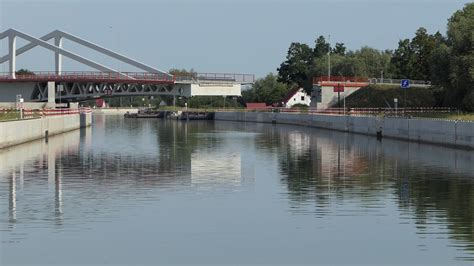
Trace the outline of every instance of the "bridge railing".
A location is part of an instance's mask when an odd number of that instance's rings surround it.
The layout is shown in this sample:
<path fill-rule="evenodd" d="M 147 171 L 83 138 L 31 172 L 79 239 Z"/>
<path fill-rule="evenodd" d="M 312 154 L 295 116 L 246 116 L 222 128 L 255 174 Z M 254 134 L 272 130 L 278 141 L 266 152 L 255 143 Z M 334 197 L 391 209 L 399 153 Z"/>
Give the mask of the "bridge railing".
<path fill-rule="evenodd" d="M 178 82 L 223 82 L 249 84 L 255 82 L 255 77 L 251 74 L 246 74 L 224 73 L 192 73 L 188 74 L 181 74 L 175 76 L 175 80 Z"/>
<path fill-rule="evenodd" d="M 351 82 L 366 83 L 370 82 L 368 78 L 361 77 L 341 76 L 322 76 L 320 77 L 314 77 L 313 80 L 313 84 L 317 84 L 321 82 Z"/>
<path fill-rule="evenodd" d="M 397 85 L 401 84 L 402 79 L 397 79 L 379 78 L 373 78 L 369 79 L 369 81 L 370 84 L 384 84 Z M 431 86 L 431 82 L 430 81 L 418 80 L 410 80 L 410 84 L 416 86 Z"/>
<path fill-rule="evenodd" d="M 61 74 L 51 71 L 34 71 L 30 73 L 21 73 L 15 74 L 15 78 L 12 77 L 11 73 L 7 72 L 0 73 L 0 81 L 72 81 L 122 81 L 131 82 L 136 81 L 145 82 L 147 81 L 152 82 L 173 83 L 175 79 L 171 76 L 160 73 L 136 72 L 110 72 L 88 71 L 69 71 L 61 72 Z"/>
<path fill-rule="evenodd" d="M 0 72 L 0 82 L 27 81 L 39 82 L 48 81 L 77 81 L 92 82 L 96 81 L 125 82 L 156 82 L 160 83 L 189 82 L 222 82 L 248 84 L 255 83 L 255 76 L 251 74 L 217 73 L 196 73 L 172 76 L 160 73 L 138 72 L 110 72 L 88 71 L 64 71 L 59 74 L 53 71 L 34 71 L 30 73 L 21 73 L 15 74 L 15 78 L 8 72 Z"/>
<path fill-rule="evenodd" d="M 378 84 L 393 85 L 397 85 L 401 84 L 402 79 L 380 78 L 368 78 L 360 77 L 338 76 L 323 76 L 319 77 L 313 77 L 313 84 L 328 83 L 339 83 L 337 82 L 346 83 L 359 83 Z M 431 86 L 431 82 L 423 80 L 410 80 L 410 84 L 415 87 L 422 87 L 426 86 L 427 87 Z"/>

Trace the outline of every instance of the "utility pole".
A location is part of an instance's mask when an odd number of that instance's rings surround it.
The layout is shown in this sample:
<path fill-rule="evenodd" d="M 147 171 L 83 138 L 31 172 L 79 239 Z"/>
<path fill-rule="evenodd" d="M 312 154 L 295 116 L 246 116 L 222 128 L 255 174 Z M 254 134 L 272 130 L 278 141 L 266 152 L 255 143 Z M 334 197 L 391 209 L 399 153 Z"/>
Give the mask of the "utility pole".
<path fill-rule="evenodd" d="M 329 46 L 328 55 L 328 81 L 330 81 L 331 75 L 331 65 L 330 60 L 331 50 L 330 35 L 328 35 L 328 42 Z"/>
<path fill-rule="evenodd" d="M 338 90 L 337 88 L 338 96 L 338 108 L 342 107 L 341 106 L 340 101 L 340 90 L 341 86 L 339 82 L 338 85 Z"/>

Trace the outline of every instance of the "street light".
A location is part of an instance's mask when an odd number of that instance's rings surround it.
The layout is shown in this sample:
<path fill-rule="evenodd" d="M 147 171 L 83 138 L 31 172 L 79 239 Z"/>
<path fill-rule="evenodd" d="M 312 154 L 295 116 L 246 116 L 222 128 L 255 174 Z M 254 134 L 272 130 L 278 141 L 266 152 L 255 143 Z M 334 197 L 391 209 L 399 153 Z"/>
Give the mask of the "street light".
<path fill-rule="evenodd" d="M 330 35 L 328 35 L 328 42 L 329 46 L 328 55 L 328 81 L 330 81 L 331 75 L 331 65 L 330 61 L 331 49 L 330 39 Z"/>

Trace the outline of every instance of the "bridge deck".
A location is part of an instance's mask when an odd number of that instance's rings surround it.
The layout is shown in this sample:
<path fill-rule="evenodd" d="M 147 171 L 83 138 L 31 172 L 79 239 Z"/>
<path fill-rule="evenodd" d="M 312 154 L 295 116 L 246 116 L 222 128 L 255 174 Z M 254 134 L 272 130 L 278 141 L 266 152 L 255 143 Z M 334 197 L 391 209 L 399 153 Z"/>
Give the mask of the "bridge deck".
<path fill-rule="evenodd" d="M 9 73 L 0 73 L 0 82 L 45 82 L 49 81 L 62 82 L 90 82 L 113 83 L 125 83 L 148 84 L 173 84 L 175 81 L 175 77 L 159 73 L 135 72 L 63 72 L 59 75 L 54 72 L 35 72 L 30 74 L 16 74 L 14 79 Z"/>
<path fill-rule="evenodd" d="M 170 75 L 159 73 L 137 72 L 100 72 L 96 71 L 88 72 L 63 72 L 59 75 L 54 72 L 35 71 L 35 72 L 24 74 L 16 74 L 14 79 L 10 73 L 0 73 L 0 82 L 45 82 L 49 81 L 60 82 L 83 82 L 118 83 L 149 84 L 170 84 L 179 83 L 183 84 L 200 83 L 226 83 L 249 84 L 254 82 L 254 75 L 248 74 L 203 73 L 199 73 L 176 75 Z"/>

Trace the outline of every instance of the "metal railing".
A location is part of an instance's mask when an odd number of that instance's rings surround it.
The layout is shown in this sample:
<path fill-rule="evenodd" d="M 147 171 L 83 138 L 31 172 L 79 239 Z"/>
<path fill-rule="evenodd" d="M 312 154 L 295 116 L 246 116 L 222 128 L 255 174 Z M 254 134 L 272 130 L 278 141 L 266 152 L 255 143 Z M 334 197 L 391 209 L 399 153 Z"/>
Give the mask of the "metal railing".
<path fill-rule="evenodd" d="M 403 79 L 380 78 L 371 78 L 357 77 L 335 76 L 323 76 L 319 77 L 313 77 L 313 84 L 330 83 L 345 83 L 343 84 L 352 83 L 361 83 L 371 84 L 394 85 L 400 85 L 402 80 Z M 410 80 L 410 86 L 417 87 L 427 87 L 431 86 L 431 81 L 419 80 Z"/>
<path fill-rule="evenodd" d="M 76 114 L 90 113 L 92 112 L 91 108 L 87 107 L 82 107 L 78 109 L 61 108 L 51 109 L 0 109 L 0 121 L 8 121 L 26 119 L 30 119 L 43 117 L 50 116 L 67 115 Z"/>
<path fill-rule="evenodd" d="M 41 82 L 52 81 L 75 82 L 79 81 L 90 82 L 118 82 L 141 83 L 174 83 L 175 81 L 182 82 L 223 82 L 232 83 L 251 84 L 255 82 L 255 77 L 251 74 L 217 73 L 196 73 L 177 75 L 169 75 L 160 73 L 138 72 L 111 72 L 89 71 L 64 71 L 59 74 L 53 71 L 32 71 L 32 73 L 19 74 L 15 74 L 15 78 L 8 72 L 0 72 L 0 82 Z"/>
<path fill-rule="evenodd" d="M 322 76 L 320 77 L 314 77 L 313 80 L 313 84 L 316 84 L 322 82 L 351 82 L 366 83 L 370 82 L 368 78 L 360 77 L 340 76 Z"/>
<path fill-rule="evenodd" d="M 401 84 L 402 79 L 397 79 L 379 78 L 372 78 L 368 80 L 369 82 L 369 84 L 380 84 L 397 85 Z M 421 86 L 425 86 L 427 87 L 431 86 L 431 81 L 415 80 L 410 80 L 410 85 L 413 86 L 419 87 Z"/>
<path fill-rule="evenodd" d="M 35 82 L 50 81 L 83 81 L 92 82 L 96 81 L 101 82 L 127 82 L 150 83 L 174 83 L 175 79 L 174 76 L 170 76 L 165 74 L 159 73 L 137 72 L 110 72 L 88 71 L 75 72 L 70 71 L 59 74 L 53 71 L 35 71 L 31 73 L 19 74 L 15 74 L 15 78 L 12 77 L 11 73 L 7 72 L 0 73 L 0 81 L 7 82 L 14 82 L 22 81 L 26 82 L 31 81 Z"/>
<path fill-rule="evenodd" d="M 41 114 L 40 110 L 36 110 L 12 109 L 0 109 L 0 121 L 9 121 L 14 120 L 29 119 L 36 118 L 41 116 Z"/>
<path fill-rule="evenodd" d="M 449 113 L 458 111 L 454 108 L 442 107 L 424 107 L 392 108 L 334 108 L 320 109 L 308 107 L 296 108 L 272 107 L 271 106 L 264 108 L 257 108 L 235 109 L 216 109 L 217 111 L 228 112 L 270 112 L 293 113 L 318 114 L 337 115 L 367 116 L 407 116 L 426 113 Z"/>
<path fill-rule="evenodd" d="M 250 84 L 255 82 L 255 77 L 251 74 L 245 74 L 223 73 L 192 73 L 188 74 L 179 74 L 174 77 L 177 82 L 216 82 L 233 83 Z"/>

